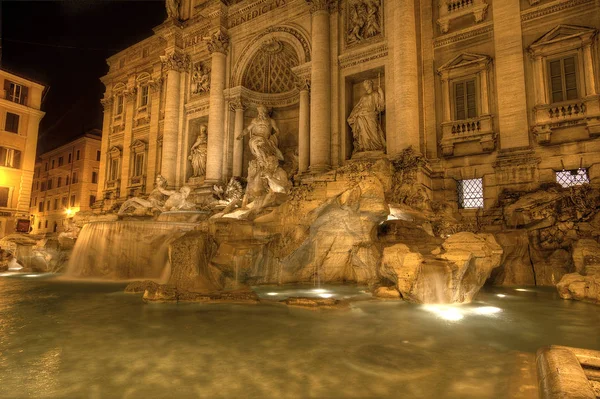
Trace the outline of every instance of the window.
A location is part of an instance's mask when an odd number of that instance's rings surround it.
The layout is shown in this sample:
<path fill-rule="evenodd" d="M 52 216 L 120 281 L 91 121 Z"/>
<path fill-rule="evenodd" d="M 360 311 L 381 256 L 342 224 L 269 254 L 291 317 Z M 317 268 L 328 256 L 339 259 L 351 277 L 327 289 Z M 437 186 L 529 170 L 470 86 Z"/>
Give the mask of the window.
<path fill-rule="evenodd" d="M 579 185 L 585 184 L 589 184 L 590 182 L 587 169 L 583 168 L 578 168 L 580 169 L 557 171 L 556 174 L 556 180 L 562 187 L 566 188 Z"/>
<path fill-rule="evenodd" d="M 41 190 L 39 191 L 43 191 L 42 192 L 46 190 L 46 182 L 42 182 L 41 185 Z"/>
<path fill-rule="evenodd" d="M 53 183 L 53 179 L 50 178 L 47 182 L 47 189 L 50 190 L 52 189 Z"/>
<path fill-rule="evenodd" d="M 6 99 L 13 102 L 21 104 L 25 104 L 28 92 L 28 88 L 10 81 L 5 80 L 4 84 L 4 88 L 6 91 Z"/>
<path fill-rule="evenodd" d="M 101 159 L 101 151 L 98 150 L 96 154 L 96 161 L 100 161 Z"/>
<path fill-rule="evenodd" d="M 60 199 L 56 198 L 54 200 L 54 210 L 58 210 L 59 206 L 59 200 Z"/>
<path fill-rule="evenodd" d="M 80 150 L 77 150 L 76 153 L 76 160 L 80 160 Z"/>
<path fill-rule="evenodd" d="M 61 187 L 62 183 L 62 177 L 58 177 L 57 180 L 57 188 Z"/>
<path fill-rule="evenodd" d="M 46 161 L 45 166 L 45 171 L 48 171 L 48 164 Z"/>
<path fill-rule="evenodd" d="M 97 172 L 93 171 L 92 174 L 92 182 L 93 184 L 97 184 Z"/>
<path fill-rule="evenodd" d="M 16 133 L 18 133 L 19 119 L 19 115 L 13 113 L 7 112 L 6 117 L 5 126 L 5 130 L 9 132 Z"/>
<path fill-rule="evenodd" d="M 138 177 L 143 175 L 144 157 L 144 153 L 137 153 L 135 156 L 134 173 L 134 177 Z"/>
<path fill-rule="evenodd" d="M 70 184 L 69 180 L 69 176 L 67 175 L 65 179 L 65 185 L 69 185 Z"/>
<path fill-rule="evenodd" d="M 51 169 L 54 169 L 55 167 L 55 161 L 53 158 L 51 161 Z"/>
<path fill-rule="evenodd" d="M 72 184 L 76 184 L 78 181 L 78 179 L 77 172 L 73 172 L 72 177 Z"/>
<path fill-rule="evenodd" d="M 74 195 L 72 195 L 70 201 L 70 206 L 73 207 L 75 206 L 75 200 L 76 196 Z"/>
<path fill-rule="evenodd" d="M 483 208 L 483 182 L 481 178 L 476 179 L 459 180 L 457 183 L 458 185 L 458 195 L 459 207 L 464 209 L 471 208 Z"/>
<path fill-rule="evenodd" d="M 48 220 L 46 220 L 44 226 L 46 229 L 48 226 Z"/>
<path fill-rule="evenodd" d="M 38 229 L 41 229 L 41 219 L 38 223 Z"/>
<path fill-rule="evenodd" d="M 548 67 L 550 83 L 551 98 L 553 103 L 565 101 L 573 100 L 578 98 L 577 81 L 577 68 L 575 56 L 571 56 L 549 61 L 548 63 Z"/>
<path fill-rule="evenodd" d="M 70 164 L 72 160 L 72 155 L 70 152 L 68 155 L 68 163 Z"/>
<path fill-rule="evenodd" d="M 477 117 L 475 79 L 454 83 L 454 94 L 455 116 L 455 120 L 461 120 L 473 118 Z"/>
<path fill-rule="evenodd" d="M 64 156 L 63 158 L 62 156 L 58 158 L 58 164 L 59 168 L 61 166 L 63 166 L 64 162 Z"/>
<path fill-rule="evenodd" d="M 46 211 L 49 211 L 50 210 L 50 206 L 51 204 L 49 200 L 46 202 Z"/>
<path fill-rule="evenodd" d="M 67 207 L 67 197 L 62 197 L 61 202 L 62 207 L 65 208 Z"/>
<path fill-rule="evenodd" d="M 36 181 L 36 190 L 39 190 L 39 181 Z"/>
<path fill-rule="evenodd" d="M 118 179 L 119 171 L 119 160 L 118 158 L 114 158 L 111 160 L 110 179 L 112 181 L 116 180 Z"/>
<path fill-rule="evenodd" d="M 149 88 L 146 84 L 145 86 L 141 86 L 140 95 L 140 107 L 144 107 L 148 105 L 148 90 Z"/>
<path fill-rule="evenodd" d="M 94 205 L 93 204 L 96 202 L 96 198 L 95 195 L 90 195 L 89 203 L 90 207 Z"/>
<path fill-rule="evenodd" d="M 39 202 L 38 207 L 38 212 L 40 212 L 40 213 L 44 211 L 44 204 L 43 202 Z"/>
<path fill-rule="evenodd" d="M 8 187 L 0 187 L 0 207 L 8 207 L 9 191 L 10 193 L 10 191 Z"/>
<path fill-rule="evenodd" d="M 20 167 L 21 151 L 10 148 L 0 147 L 0 166 L 1 166 L 19 169 Z"/>
<path fill-rule="evenodd" d="M 121 115 L 123 112 L 123 104 L 124 98 L 122 94 L 118 95 L 117 94 L 115 101 L 115 115 Z"/>

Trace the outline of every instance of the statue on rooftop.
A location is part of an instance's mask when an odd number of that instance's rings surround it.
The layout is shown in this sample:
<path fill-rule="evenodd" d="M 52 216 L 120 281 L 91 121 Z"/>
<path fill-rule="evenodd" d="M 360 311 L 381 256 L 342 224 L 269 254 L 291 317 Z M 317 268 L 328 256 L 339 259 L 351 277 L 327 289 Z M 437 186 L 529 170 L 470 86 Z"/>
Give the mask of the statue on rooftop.
<path fill-rule="evenodd" d="M 171 19 L 179 20 L 180 18 L 180 1 L 182 0 L 166 0 L 166 7 L 168 18 L 173 18 Z"/>

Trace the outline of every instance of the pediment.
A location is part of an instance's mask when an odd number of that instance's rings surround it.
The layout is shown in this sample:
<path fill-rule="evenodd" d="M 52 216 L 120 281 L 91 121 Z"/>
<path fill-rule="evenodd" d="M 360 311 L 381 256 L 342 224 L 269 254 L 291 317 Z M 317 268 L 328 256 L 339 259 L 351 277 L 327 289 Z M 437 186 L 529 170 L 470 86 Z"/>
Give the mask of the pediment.
<path fill-rule="evenodd" d="M 147 143 L 139 139 L 135 139 L 131 144 L 130 148 L 141 148 L 145 149 Z"/>
<path fill-rule="evenodd" d="M 558 41 L 565 40 L 577 37 L 589 36 L 593 36 L 597 31 L 595 28 L 591 28 L 582 26 L 568 25 L 559 25 L 554 28 L 536 40 L 530 47 L 535 47 L 557 42 Z"/>
<path fill-rule="evenodd" d="M 491 59 L 489 56 L 481 54 L 471 53 L 461 53 L 455 57 L 438 68 L 439 73 L 446 70 L 464 67 L 479 63 L 487 64 Z"/>
<path fill-rule="evenodd" d="M 118 146 L 114 146 L 109 150 L 109 154 L 116 156 L 120 156 L 121 152 L 121 150 Z"/>

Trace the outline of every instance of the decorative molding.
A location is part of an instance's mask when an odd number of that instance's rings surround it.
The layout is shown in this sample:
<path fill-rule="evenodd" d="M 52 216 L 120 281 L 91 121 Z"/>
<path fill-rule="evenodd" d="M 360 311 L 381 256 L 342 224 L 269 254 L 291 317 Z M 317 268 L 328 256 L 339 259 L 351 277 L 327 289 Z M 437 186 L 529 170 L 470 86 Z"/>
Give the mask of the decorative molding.
<path fill-rule="evenodd" d="M 596 0 L 557 0 L 552 2 L 527 9 L 521 12 L 521 20 L 524 22 L 529 21 L 571 8 L 581 5 L 590 4 L 594 4 Z M 532 5 L 538 3 L 532 3 Z"/>
<path fill-rule="evenodd" d="M 493 22 L 487 22 L 479 25 L 467 28 L 457 32 L 437 37 L 434 41 L 434 48 L 438 48 L 443 47 L 457 43 L 466 40 L 479 36 L 485 35 L 491 32 L 493 33 Z"/>
<path fill-rule="evenodd" d="M 198 100 L 190 102 L 184 105 L 185 112 L 187 116 L 194 114 L 208 114 L 208 110 L 210 105 L 208 97 L 202 96 Z"/>
<path fill-rule="evenodd" d="M 126 101 L 129 101 L 134 99 L 137 93 L 137 87 L 131 87 L 131 88 L 124 90 L 123 93 L 124 97 Z"/>
<path fill-rule="evenodd" d="M 350 53 L 344 54 L 338 57 L 338 63 L 341 69 L 345 69 L 356 65 L 362 63 L 386 57 L 388 54 L 388 48 L 386 43 L 381 43 L 361 50 Z"/>
<path fill-rule="evenodd" d="M 148 81 L 148 85 L 151 91 L 154 92 L 159 92 L 161 88 L 163 80 L 162 76 L 157 78 L 152 78 L 152 79 Z"/>
<path fill-rule="evenodd" d="M 219 29 L 212 33 L 210 37 L 207 40 L 207 47 L 210 54 L 217 53 L 221 53 L 227 55 L 229 47 L 229 37 L 223 28 L 219 28 Z"/>
<path fill-rule="evenodd" d="M 338 0 L 305 0 L 310 7 L 310 13 L 325 12 L 332 13 L 338 10 Z"/>
<path fill-rule="evenodd" d="M 168 71 L 172 70 L 179 72 L 184 72 L 188 70 L 190 66 L 190 57 L 186 54 L 180 51 L 176 50 L 170 53 L 160 57 L 161 61 L 163 65 L 163 70 Z"/>
<path fill-rule="evenodd" d="M 227 101 L 233 101 L 240 99 L 246 105 L 254 108 L 259 105 L 263 105 L 269 108 L 279 108 L 297 104 L 299 101 L 299 92 L 296 88 L 286 93 L 279 93 L 275 94 L 269 93 L 260 93 L 252 91 L 242 86 L 238 86 L 233 88 L 227 89 L 223 92 Z"/>
<path fill-rule="evenodd" d="M 112 97 L 106 97 L 100 100 L 101 104 L 102 105 L 105 112 L 108 110 L 110 110 L 114 103 L 114 97 L 110 96 Z"/>
<path fill-rule="evenodd" d="M 235 11 L 230 13 L 228 16 L 228 22 L 229 20 L 228 28 L 233 28 L 253 20 L 276 9 L 287 5 L 290 0 L 258 0 Z"/>
<path fill-rule="evenodd" d="M 484 20 L 487 12 L 488 4 L 483 0 L 439 0 L 439 12 L 440 18 L 438 18 L 437 23 L 442 33 L 447 33 L 449 29 L 450 23 L 452 20 L 473 14 L 475 23 L 479 23 Z"/>
<path fill-rule="evenodd" d="M 248 107 L 241 98 L 236 98 L 238 99 L 234 99 L 229 103 L 229 107 L 230 111 L 234 111 L 241 110 L 245 111 Z"/>

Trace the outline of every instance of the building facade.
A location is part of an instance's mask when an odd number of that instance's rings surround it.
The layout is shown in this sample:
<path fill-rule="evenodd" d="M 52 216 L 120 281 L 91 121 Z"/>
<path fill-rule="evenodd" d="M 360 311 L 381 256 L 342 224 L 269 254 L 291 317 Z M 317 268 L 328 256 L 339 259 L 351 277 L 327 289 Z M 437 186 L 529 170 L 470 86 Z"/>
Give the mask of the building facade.
<path fill-rule="evenodd" d="M 29 206 L 36 154 L 39 124 L 44 115 L 41 109 L 42 97 L 45 86 L 4 70 L 0 69 L 0 77 L 3 87 L 0 97 L 0 238 L 16 231 L 28 232 L 29 228 Z"/>
<path fill-rule="evenodd" d="M 172 188 L 188 184 L 200 190 L 235 176 L 246 176 L 250 153 L 246 140 L 236 140 L 256 115 L 258 105 L 266 106 L 279 128 L 278 144 L 288 171 L 298 176 L 298 181 L 334 180 L 335 169 L 360 156 L 349 119 L 359 102 L 374 90 L 383 96 L 375 118 L 384 135 L 384 149 L 366 155 L 396 158 L 410 146 L 427 159 L 417 178 L 429 199 L 451 203 L 459 213 L 491 208 L 504 189 L 530 190 L 545 182 L 561 182 L 564 186 L 588 181 L 600 183 L 600 139 L 599 53 L 600 3 L 596 0 L 338 0 L 261 0 L 257 1 L 167 0 L 168 19 L 154 30 L 154 35 L 109 58 L 109 73 L 101 79 L 105 85 L 103 137 L 98 192 L 104 209 L 116 200 L 151 191 L 156 175 L 161 174 Z M 202 176 L 194 176 L 191 149 L 207 127 L 205 168 Z"/>
<path fill-rule="evenodd" d="M 96 194 L 98 190 L 101 138 L 99 130 L 92 130 L 68 143 L 41 155 L 36 163 L 30 207 L 32 232 L 37 233 L 43 233 L 62 232 L 68 227 L 69 219 L 80 211 L 89 211 L 96 200 Z"/>

